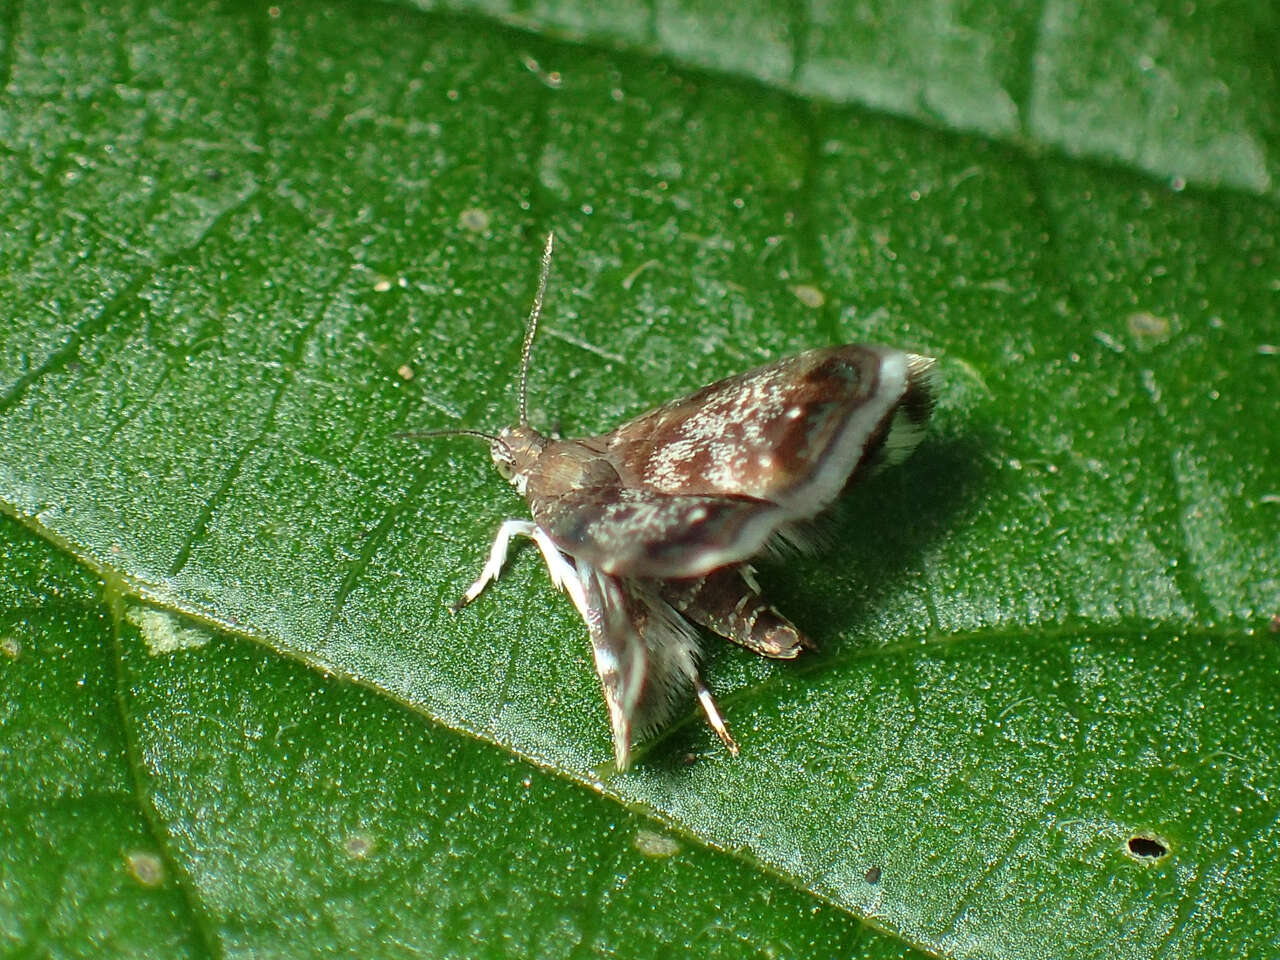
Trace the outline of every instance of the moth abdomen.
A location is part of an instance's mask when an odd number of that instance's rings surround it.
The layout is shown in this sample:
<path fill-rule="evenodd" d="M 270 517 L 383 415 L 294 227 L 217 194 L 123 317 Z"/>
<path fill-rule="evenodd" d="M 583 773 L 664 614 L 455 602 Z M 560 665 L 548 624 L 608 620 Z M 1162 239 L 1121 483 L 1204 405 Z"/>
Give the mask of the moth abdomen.
<path fill-rule="evenodd" d="M 662 585 L 662 596 L 681 614 L 715 633 L 760 655 L 775 659 L 795 659 L 803 649 L 812 649 L 814 645 L 791 622 L 764 599 L 749 567 L 740 564 L 720 569 L 699 579 L 666 581 Z"/>

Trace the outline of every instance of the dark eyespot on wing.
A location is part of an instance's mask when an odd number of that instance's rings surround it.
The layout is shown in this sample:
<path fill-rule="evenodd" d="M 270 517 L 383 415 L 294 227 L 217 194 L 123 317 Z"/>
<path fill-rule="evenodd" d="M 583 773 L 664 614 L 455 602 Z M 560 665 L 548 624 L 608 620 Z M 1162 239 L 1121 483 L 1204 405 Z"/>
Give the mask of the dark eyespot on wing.
<path fill-rule="evenodd" d="M 898 464 L 907 458 L 922 439 L 934 407 L 936 387 L 936 361 L 932 358 L 907 353 L 905 384 L 900 401 L 879 423 L 865 448 L 862 460 L 847 482 L 847 487 L 864 474 L 878 472 L 881 468 Z"/>

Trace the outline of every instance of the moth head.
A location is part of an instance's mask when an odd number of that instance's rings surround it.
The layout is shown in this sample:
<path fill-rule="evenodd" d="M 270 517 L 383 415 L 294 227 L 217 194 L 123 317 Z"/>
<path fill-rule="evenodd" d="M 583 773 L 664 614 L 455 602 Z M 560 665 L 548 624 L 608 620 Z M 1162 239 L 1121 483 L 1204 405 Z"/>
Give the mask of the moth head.
<path fill-rule="evenodd" d="M 524 496 L 530 472 L 546 444 L 546 439 L 527 424 L 503 428 L 491 443 L 490 450 L 493 461 L 500 475 L 514 486 L 520 495 Z"/>

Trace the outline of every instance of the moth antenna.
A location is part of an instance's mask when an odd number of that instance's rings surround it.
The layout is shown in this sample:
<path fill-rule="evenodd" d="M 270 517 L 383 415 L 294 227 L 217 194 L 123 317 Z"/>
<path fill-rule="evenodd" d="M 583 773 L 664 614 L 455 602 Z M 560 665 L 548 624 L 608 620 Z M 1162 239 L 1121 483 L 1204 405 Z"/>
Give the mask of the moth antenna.
<path fill-rule="evenodd" d="M 463 435 L 481 438 L 491 443 L 500 443 L 507 447 L 506 442 L 496 435 L 473 429 L 457 428 L 445 428 L 425 431 L 400 432 L 390 435 L 395 439 L 421 439 L 445 436 L 452 436 Z"/>
<path fill-rule="evenodd" d="M 538 285 L 533 304 L 528 320 L 522 351 L 519 386 L 519 426 L 528 426 L 527 407 L 527 380 L 532 347 L 542 307 L 550 270 L 554 241 L 554 231 L 548 233 L 542 258 Z"/>

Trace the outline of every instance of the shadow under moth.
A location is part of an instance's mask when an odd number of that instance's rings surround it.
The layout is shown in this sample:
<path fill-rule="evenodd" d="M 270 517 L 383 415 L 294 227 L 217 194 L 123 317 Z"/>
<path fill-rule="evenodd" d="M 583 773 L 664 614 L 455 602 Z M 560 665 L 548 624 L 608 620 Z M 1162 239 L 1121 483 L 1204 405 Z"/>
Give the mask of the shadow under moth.
<path fill-rule="evenodd" d="M 856 344 L 813 349 L 722 380 L 649 411 L 603 435 L 563 440 L 541 434 L 527 420 L 527 375 L 550 268 L 554 235 L 548 236 L 523 344 L 519 384 L 519 421 L 493 435 L 474 430 L 439 430 L 402 436 L 476 435 L 489 441 L 494 465 L 527 502 L 533 520 L 512 519 L 502 523 L 480 575 L 452 608 L 456 613 L 500 575 L 512 537 L 528 537 L 538 545 L 555 586 L 568 594 L 586 625 L 611 724 L 616 765 L 627 768 L 633 742 L 657 731 L 682 709 L 693 691 L 711 727 L 733 755 L 739 752 L 699 671 L 700 643 L 695 623 L 765 657 L 791 660 L 813 644 L 763 598 L 750 561 L 781 547 L 807 547 L 806 525 L 835 502 L 853 481 L 906 458 L 921 438 L 933 406 L 934 359 L 883 346 Z"/>

